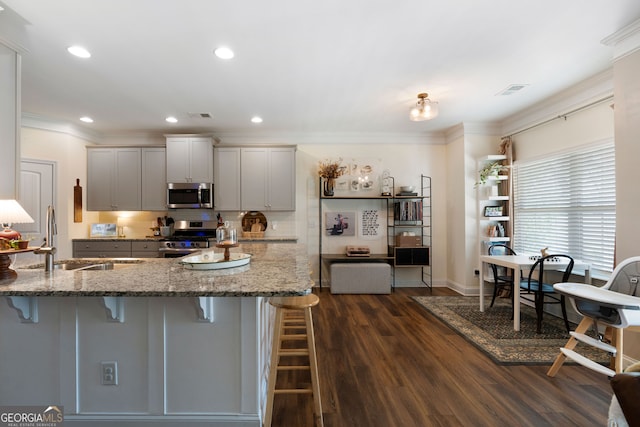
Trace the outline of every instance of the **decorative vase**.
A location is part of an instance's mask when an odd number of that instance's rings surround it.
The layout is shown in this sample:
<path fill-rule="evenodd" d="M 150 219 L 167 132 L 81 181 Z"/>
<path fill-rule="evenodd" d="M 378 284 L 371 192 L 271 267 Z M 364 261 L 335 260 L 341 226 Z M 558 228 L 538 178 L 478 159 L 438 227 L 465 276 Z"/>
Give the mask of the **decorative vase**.
<path fill-rule="evenodd" d="M 335 179 L 331 178 L 327 178 L 324 182 L 324 196 L 333 196 L 334 194 Z"/>

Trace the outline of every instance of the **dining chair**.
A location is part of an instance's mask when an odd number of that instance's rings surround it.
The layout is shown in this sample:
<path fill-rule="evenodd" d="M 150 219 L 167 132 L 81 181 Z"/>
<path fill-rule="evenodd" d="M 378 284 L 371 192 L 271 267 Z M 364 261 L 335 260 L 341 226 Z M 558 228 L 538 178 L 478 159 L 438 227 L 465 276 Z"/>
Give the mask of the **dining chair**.
<path fill-rule="evenodd" d="M 565 300 L 565 296 L 556 292 L 553 287 L 553 284 L 545 283 L 544 278 L 545 270 L 558 271 L 562 271 L 562 278 L 553 282 L 567 282 L 571 274 L 574 264 L 573 258 L 568 255 L 562 254 L 553 254 L 539 258 L 532 266 L 526 280 L 520 282 L 520 294 L 521 298 L 534 303 L 536 312 L 536 332 L 541 333 L 544 304 L 560 304 L 567 333 L 571 332 L 567 316 Z M 563 265 L 562 270 L 560 270 L 559 265 Z"/>
<path fill-rule="evenodd" d="M 491 269 L 493 274 L 494 284 L 493 294 L 490 307 L 493 307 L 496 298 L 500 289 L 508 289 L 511 297 L 512 305 L 513 307 L 513 296 L 514 270 L 494 264 L 490 264 Z M 517 255 L 515 251 L 505 244 L 495 244 L 488 247 L 488 255 Z"/>

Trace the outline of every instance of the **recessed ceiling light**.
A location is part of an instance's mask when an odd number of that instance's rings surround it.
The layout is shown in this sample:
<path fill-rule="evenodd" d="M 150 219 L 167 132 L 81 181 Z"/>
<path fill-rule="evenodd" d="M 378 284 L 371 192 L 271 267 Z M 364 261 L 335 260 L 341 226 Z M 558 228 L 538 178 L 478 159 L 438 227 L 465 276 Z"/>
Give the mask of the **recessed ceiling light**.
<path fill-rule="evenodd" d="M 91 56 L 90 52 L 84 48 L 76 45 L 77 46 L 71 46 L 67 48 L 68 52 L 75 56 L 82 58 L 90 58 Z"/>
<path fill-rule="evenodd" d="M 93 119 L 87 116 L 83 116 L 85 117 L 81 117 L 80 120 L 81 121 L 85 123 L 93 123 Z"/>
<path fill-rule="evenodd" d="M 216 49 L 215 48 L 214 53 L 218 58 L 223 59 L 230 59 L 234 57 L 234 53 L 230 48 L 226 47 L 220 47 Z"/>
<path fill-rule="evenodd" d="M 262 123 L 263 121 L 263 119 L 262 118 L 258 116 L 255 116 L 251 118 L 251 122 L 254 123 Z"/>
<path fill-rule="evenodd" d="M 178 122 L 177 118 L 173 117 L 174 116 L 170 116 L 166 118 L 166 122 L 171 123 L 176 123 Z"/>

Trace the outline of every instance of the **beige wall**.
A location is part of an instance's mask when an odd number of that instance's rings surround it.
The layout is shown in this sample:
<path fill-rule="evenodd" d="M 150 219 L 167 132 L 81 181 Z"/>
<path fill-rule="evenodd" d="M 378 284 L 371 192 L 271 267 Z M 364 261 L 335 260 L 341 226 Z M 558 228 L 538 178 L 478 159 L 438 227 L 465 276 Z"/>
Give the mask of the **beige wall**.
<path fill-rule="evenodd" d="M 616 145 L 617 225 L 616 230 L 617 242 L 616 247 L 618 260 L 640 255 L 640 227 L 638 223 L 640 216 L 640 189 L 638 175 L 640 164 L 640 78 L 640 51 L 616 61 L 614 65 L 615 87 L 615 131 Z"/>
<path fill-rule="evenodd" d="M 90 144 L 87 141 L 66 133 L 47 131 L 29 128 L 21 128 L 21 154 L 23 158 L 52 161 L 56 163 L 56 182 L 57 182 L 55 207 L 58 233 L 55 239 L 57 250 L 56 258 L 61 259 L 68 258 L 72 256 L 71 239 L 76 238 L 87 237 L 89 224 L 98 220 L 97 213 L 83 211 L 83 223 L 73 223 L 73 188 L 76 182 L 76 178 L 80 178 L 86 209 L 86 151 L 85 146 Z"/>
<path fill-rule="evenodd" d="M 318 162 L 329 158 L 333 159 L 342 158 L 345 163 L 353 159 L 370 159 L 379 161 L 383 170 L 387 168 L 395 179 L 396 185 L 420 185 L 420 174 L 432 176 L 433 270 L 433 281 L 436 286 L 444 286 L 447 282 L 447 262 L 446 247 L 448 223 L 446 201 L 448 196 L 446 188 L 447 173 L 446 154 L 446 146 L 410 143 L 398 144 L 341 144 L 329 143 L 315 144 L 309 143 L 299 145 L 297 159 L 297 210 L 295 214 L 300 238 L 306 240 L 313 267 L 314 275 L 317 270 L 318 234 L 320 228 L 318 213 L 318 181 L 317 172 Z M 382 235 L 380 239 L 372 240 L 353 239 L 349 240 L 325 239 L 323 252 L 342 252 L 347 244 L 362 244 L 369 245 L 372 251 L 386 252 L 386 239 Z M 380 210 L 382 206 L 379 201 L 371 202 L 356 201 L 332 202 L 325 202 L 325 211 L 334 208 L 355 211 L 367 208 Z M 403 271 L 404 280 L 416 282 L 409 271 Z"/>
<path fill-rule="evenodd" d="M 614 135 L 614 112 L 610 105 L 614 103 L 610 100 L 568 116 L 566 119 L 556 119 L 546 124 L 513 136 L 514 156 L 514 162 L 532 159 L 552 153 L 565 151 L 583 145 L 612 139 Z"/>
<path fill-rule="evenodd" d="M 616 257 L 618 261 L 634 256 L 640 255 L 640 227 L 637 222 L 640 217 L 640 187 L 638 183 L 638 175 L 640 156 L 640 83 L 640 50 L 620 59 L 614 63 L 615 100 L 616 176 L 616 201 L 617 205 L 616 220 Z M 625 355 L 640 361 L 640 334 L 628 332 L 625 336 Z"/>
<path fill-rule="evenodd" d="M 446 203 L 447 218 L 446 239 L 447 279 L 449 286 L 459 290 L 465 287 L 465 273 L 467 269 L 466 248 L 467 243 L 464 222 L 466 208 L 465 201 L 466 186 L 464 174 L 459 173 L 466 167 L 464 161 L 465 155 L 464 135 L 459 133 L 448 139 L 446 149 L 446 159 L 447 169 L 446 190 L 447 194 Z"/>
<path fill-rule="evenodd" d="M 488 128 L 478 129 L 478 125 L 464 124 L 458 127 L 447 140 L 447 216 L 449 220 L 447 230 L 447 279 L 450 287 L 465 295 L 479 295 L 479 277 L 473 271 L 481 269 L 479 257 L 481 247 L 478 237 L 478 191 L 473 184 L 477 181 L 478 167 L 478 159 L 489 154 L 498 154 L 500 139 L 493 130 Z"/>

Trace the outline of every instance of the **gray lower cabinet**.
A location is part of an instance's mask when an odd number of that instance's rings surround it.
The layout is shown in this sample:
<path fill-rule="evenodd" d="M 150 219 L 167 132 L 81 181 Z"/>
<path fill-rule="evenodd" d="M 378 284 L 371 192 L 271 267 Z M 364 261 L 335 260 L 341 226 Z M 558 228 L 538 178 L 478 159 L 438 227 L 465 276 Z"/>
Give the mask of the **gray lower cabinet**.
<path fill-rule="evenodd" d="M 85 240 L 74 240 L 72 245 L 74 258 L 127 258 L 131 257 L 138 258 L 154 258 L 160 256 L 158 251 L 160 243 L 156 241 L 137 240 L 110 240 L 98 241 L 89 239 Z"/>
<path fill-rule="evenodd" d="M 156 241 L 131 241 L 131 256 L 135 258 L 156 258 L 160 256 L 159 250 L 160 242 Z"/>

